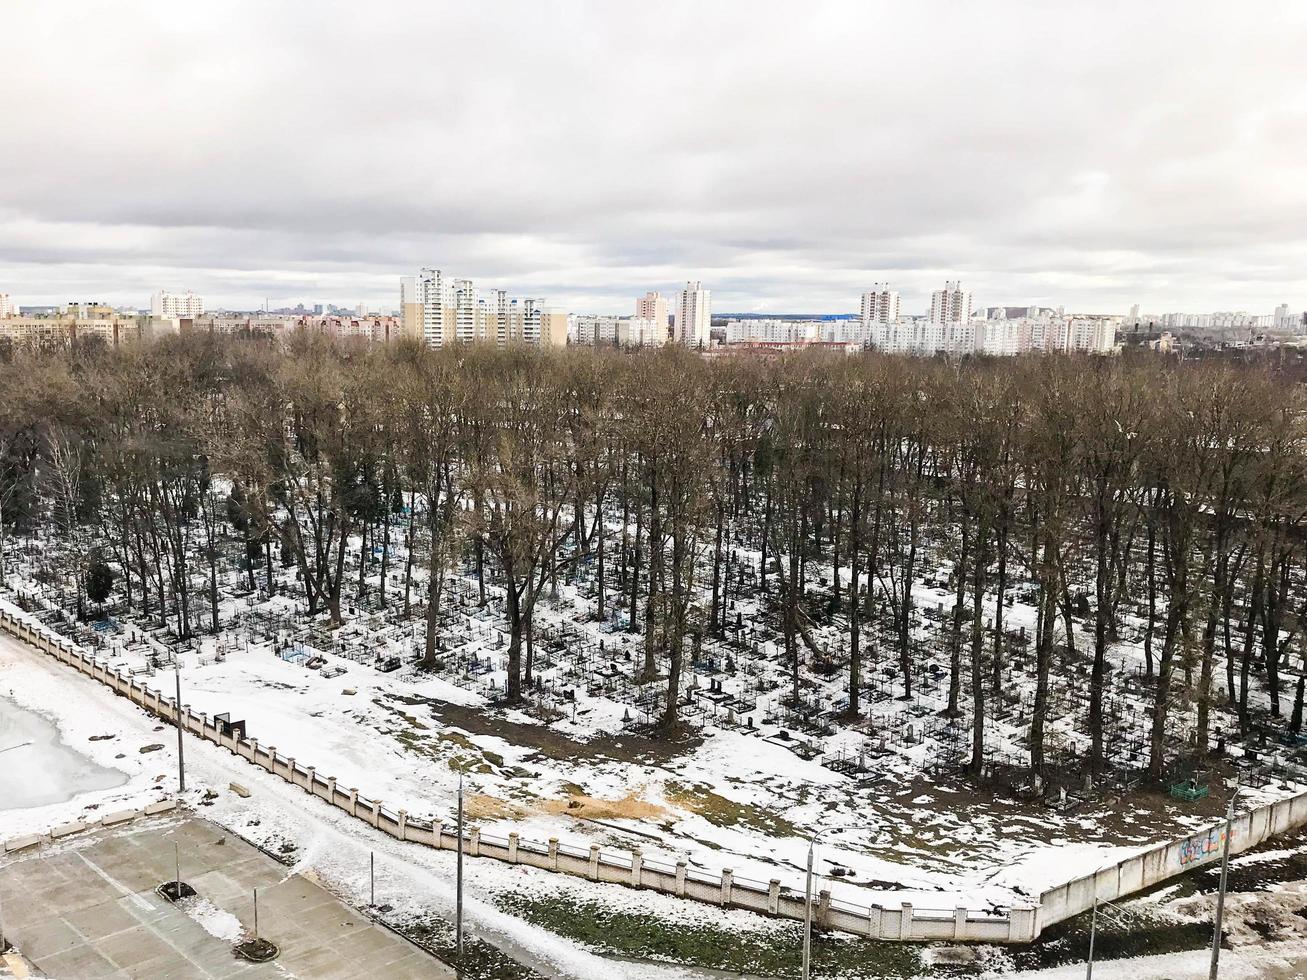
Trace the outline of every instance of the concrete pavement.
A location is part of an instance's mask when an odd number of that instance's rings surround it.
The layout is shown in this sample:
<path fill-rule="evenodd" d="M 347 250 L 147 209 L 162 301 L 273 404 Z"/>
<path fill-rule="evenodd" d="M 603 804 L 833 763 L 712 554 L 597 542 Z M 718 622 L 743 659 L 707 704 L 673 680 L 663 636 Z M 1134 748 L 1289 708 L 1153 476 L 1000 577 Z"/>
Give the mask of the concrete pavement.
<path fill-rule="evenodd" d="M 17 948 L 41 973 L 64 980 L 111 978 L 224 978 L 293 977 L 351 980 L 365 975 L 393 980 L 442 980 L 455 977 L 453 971 L 403 938 L 376 925 L 313 882 L 286 869 L 265 854 L 221 828 L 199 818 L 173 816 L 83 835 L 8 857 L 0 868 L 0 904 L 6 933 Z M 250 964 L 233 955 L 233 937 L 238 930 L 253 931 L 252 891 L 259 889 L 259 933 L 282 948 L 279 958 L 268 964 Z M 182 876 L 208 904 L 189 913 L 154 894 L 155 887 L 174 877 L 174 842 L 180 846 Z"/>

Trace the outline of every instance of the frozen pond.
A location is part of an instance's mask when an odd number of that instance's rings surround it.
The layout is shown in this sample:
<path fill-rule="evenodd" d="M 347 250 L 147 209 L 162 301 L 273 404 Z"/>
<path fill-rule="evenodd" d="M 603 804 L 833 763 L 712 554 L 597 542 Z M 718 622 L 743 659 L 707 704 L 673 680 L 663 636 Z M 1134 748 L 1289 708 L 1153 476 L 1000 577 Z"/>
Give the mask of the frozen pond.
<path fill-rule="evenodd" d="M 61 803 L 87 792 L 110 789 L 126 783 L 129 777 L 123 772 L 103 767 L 61 740 L 56 726 L 47 719 L 4 698 L 0 698 L 0 812 Z"/>

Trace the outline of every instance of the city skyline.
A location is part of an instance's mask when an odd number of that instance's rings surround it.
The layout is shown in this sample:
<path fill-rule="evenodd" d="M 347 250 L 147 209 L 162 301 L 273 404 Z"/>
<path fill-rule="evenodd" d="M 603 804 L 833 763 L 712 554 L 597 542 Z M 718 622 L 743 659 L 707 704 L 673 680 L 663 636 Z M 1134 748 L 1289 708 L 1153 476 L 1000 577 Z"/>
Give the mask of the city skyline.
<path fill-rule="evenodd" d="M 1052 5 L 812 5 L 797 24 L 783 5 L 738 7 L 576 8 L 412 6 L 383 19 L 342 5 L 306 21 L 292 8 L 245 4 L 238 11 L 131 3 L 105 7 L 9 6 L 0 23 L 16 45 L 0 71 L 0 94 L 10 145 L 32 149 L 0 159 L 0 286 L 27 305 L 85 299 L 139 303 L 158 288 L 192 288 L 215 307 L 248 308 L 321 297 L 393 308 L 395 271 L 434 262 L 471 270 L 485 286 L 546 296 L 566 309 L 619 313 L 648 288 L 672 294 L 688 279 L 711 284 L 714 308 L 736 312 L 847 310 L 874 281 L 892 281 L 906 310 L 924 308 L 940 282 L 959 278 L 985 303 L 1026 303 L 1108 313 L 1142 309 L 1251 310 L 1307 306 L 1307 253 L 1299 163 L 1307 149 L 1306 102 L 1297 69 L 1307 10 L 1287 4 L 1248 11 L 1193 2 L 1082 10 Z M 429 37 L 442 36 L 441 58 L 428 58 Z M 51 38 L 68 72 L 51 70 Z M 487 62 L 486 46 L 501 46 L 507 56 Z"/>
<path fill-rule="evenodd" d="M 1290 301 L 1243 308 L 1148 307 L 1136 302 L 1124 310 L 1077 309 L 1053 298 L 1045 302 L 996 302 L 988 297 L 979 297 L 960 280 L 945 280 L 943 291 L 937 287 L 926 292 L 919 307 L 903 302 L 893 283 L 880 281 L 835 308 L 809 309 L 782 301 L 775 309 L 759 310 L 738 306 L 712 309 L 711 318 L 717 320 L 730 316 L 801 317 L 810 315 L 870 319 L 888 323 L 896 319 L 936 319 L 941 298 L 954 290 L 953 302 L 960 304 L 949 319 L 986 319 L 989 311 L 1005 309 L 1059 309 L 1070 315 L 1115 316 L 1125 320 L 1146 322 L 1177 318 L 1194 321 L 1232 316 L 1268 319 L 1267 325 L 1280 326 L 1285 318 L 1301 323 L 1307 311 Z M 254 313 L 296 311 L 307 314 L 360 317 L 403 314 L 405 276 L 401 276 L 400 298 L 370 303 L 346 299 L 296 295 L 264 299 L 247 306 L 223 304 L 191 290 L 156 289 L 143 303 L 130 298 L 122 302 L 74 297 L 51 299 L 41 302 L 0 290 L 0 316 L 25 310 L 38 311 L 93 307 L 171 316 L 190 315 L 184 301 L 201 304 L 204 312 Z M 675 317 L 683 286 L 662 284 L 636 300 L 637 317 L 646 315 L 643 304 L 656 298 L 664 312 Z M 605 317 L 630 316 L 618 300 L 603 308 L 567 309 L 547 296 L 532 300 L 543 309 L 563 310 L 567 313 Z M 493 281 L 476 278 L 477 289 L 489 295 L 512 292 Z M 164 310 L 167 300 L 184 304 L 180 308 Z M 684 286 L 700 285 L 700 281 L 685 281 Z M 1203 323 L 1181 324 L 1200 327 Z M 712 293 L 711 282 L 705 288 Z"/>

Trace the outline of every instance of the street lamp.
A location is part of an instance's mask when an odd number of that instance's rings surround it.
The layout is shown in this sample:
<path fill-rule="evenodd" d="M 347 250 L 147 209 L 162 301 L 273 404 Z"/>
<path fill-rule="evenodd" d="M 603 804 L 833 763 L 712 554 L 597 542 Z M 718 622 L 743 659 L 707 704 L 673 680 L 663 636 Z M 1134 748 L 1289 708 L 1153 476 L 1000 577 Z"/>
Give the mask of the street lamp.
<path fill-rule="evenodd" d="M 1232 828 L 1234 816 L 1234 804 L 1240 788 L 1237 782 L 1228 802 L 1226 815 L 1220 881 L 1214 920 L 1214 932 L 1210 965 L 1209 980 L 1217 980 L 1222 929 L 1223 911 L 1227 880 Z"/>
<path fill-rule="evenodd" d="M 464 808 L 463 777 L 460 773 L 457 806 L 457 830 L 458 846 L 456 868 L 456 961 L 461 961 L 463 954 L 464 937 L 463 928 L 463 838 Z"/>
<path fill-rule="evenodd" d="M 812 917 L 812 885 L 815 839 L 815 834 L 810 840 L 807 858 L 807 869 L 805 891 L 805 908 L 804 931 L 802 954 L 802 980 L 810 980 L 810 960 Z"/>
<path fill-rule="evenodd" d="M 180 684 L 179 657 L 178 652 L 174 649 L 173 653 L 175 682 L 175 718 L 177 730 L 178 746 L 179 781 L 179 793 L 185 794 L 184 754 L 181 689 Z"/>

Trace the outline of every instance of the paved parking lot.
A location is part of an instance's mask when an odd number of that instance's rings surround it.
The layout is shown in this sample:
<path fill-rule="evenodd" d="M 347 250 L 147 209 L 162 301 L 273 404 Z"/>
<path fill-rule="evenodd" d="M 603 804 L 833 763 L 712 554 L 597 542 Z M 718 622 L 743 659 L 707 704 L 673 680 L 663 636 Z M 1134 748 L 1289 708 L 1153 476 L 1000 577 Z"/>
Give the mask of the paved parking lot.
<path fill-rule="evenodd" d="M 386 977 L 390 980 L 455 977 L 451 970 L 394 933 L 375 925 L 313 882 L 293 874 L 263 853 L 215 825 L 194 817 L 167 817 L 83 835 L 8 857 L 0 867 L 0 904 L 8 937 L 40 972 L 64 980 L 100 978 L 189 978 L 281 977 L 330 978 Z M 252 891 L 259 888 L 259 934 L 280 946 L 281 954 L 273 963 L 252 965 L 234 956 L 230 934 L 237 926 L 226 913 L 233 914 L 247 933 L 253 926 Z M 192 915 L 155 895 L 154 888 L 173 877 L 174 841 L 181 846 L 182 878 L 215 908 L 206 915 Z"/>

